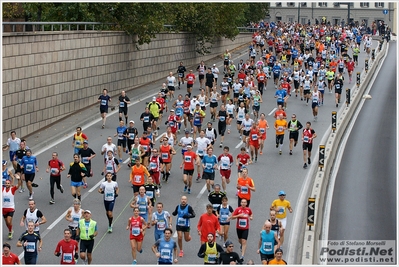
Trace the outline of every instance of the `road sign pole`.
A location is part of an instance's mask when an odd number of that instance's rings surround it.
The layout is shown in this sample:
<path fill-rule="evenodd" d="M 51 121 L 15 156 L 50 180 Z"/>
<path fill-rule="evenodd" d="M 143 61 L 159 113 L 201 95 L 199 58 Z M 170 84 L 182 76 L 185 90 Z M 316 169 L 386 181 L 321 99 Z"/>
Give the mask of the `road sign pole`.
<path fill-rule="evenodd" d="M 325 145 L 320 145 L 319 148 L 319 166 L 321 172 L 324 167 L 325 151 Z"/>
<path fill-rule="evenodd" d="M 372 59 L 374 62 L 375 58 L 375 49 L 372 49 Z"/>
<path fill-rule="evenodd" d="M 337 113 L 336 111 L 332 111 L 332 130 L 334 134 L 336 130 L 336 121 Z"/>
<path fill-rule="evenodd" d="M 365 70 L 367 74 L 368 70 L 368 66 L 369 68 L 368 63 L 368 59 L 365 59 Z"/>
<path fill-rule="evenodd" d="M 360 81 L 361 73 L 359 72 L 357 72 L 356 77 L 356 82 L 358 88 L 360 85 Z"/>

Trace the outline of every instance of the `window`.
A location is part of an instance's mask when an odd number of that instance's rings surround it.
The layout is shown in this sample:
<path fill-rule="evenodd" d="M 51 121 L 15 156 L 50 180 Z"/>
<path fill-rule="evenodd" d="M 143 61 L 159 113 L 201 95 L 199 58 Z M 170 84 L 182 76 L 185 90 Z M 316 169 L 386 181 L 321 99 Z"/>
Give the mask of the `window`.
<path fill-rule="evenodd" d="M 288 19 L 289 23 L 293 23 L 294 21 L 294 17 L 288 17 Z"/>
<path fill-rule="evenodd" d="M 333 3 L 334 7 L 340 7 L 340 3 L 339 2 L 335 2 Z"/>
<path fill-rule="evenodd" d="M 287 2 L 287 6 L 290 7 L 295 7 L 295 2 Z"/>
<path fill-rule="evenodd" d="M 282 21 L 282 17 L 280 16 L 276 16 L 276 21 Z"/>
<path fill-rule="evenodd" d="M 276 2 L 276 7 L 281 7 L 282 6 L 282 2 Z"/>
<path fill-rule="evenodd" d="M 300 3 L 302 7 L 306 7 L 307 5 L 307 3 L 306 2 L 302 2 Z"/>
<path fill-rule="evenodd" d="M 384 6 L 384 2 L 375 2 L 375 7 L 379 8 L 377 7 L 379 7 L 383 8 Z"/>
<path fill-rule="evenodd" d="M 360 7 L 367 7 L 368 9 L 369 5 L 369 2 L 360 2 Z"/>
<path fill-rule="evenodd" d="M 301 18 L 301 24 L 303 25 L 307 24 L 307 18 Z"/>
<path fill-rule="evenodd" d="M 327 2 L 319 2 L 318 6 L 319 4 L 319 7 L 327 7 Z"/>

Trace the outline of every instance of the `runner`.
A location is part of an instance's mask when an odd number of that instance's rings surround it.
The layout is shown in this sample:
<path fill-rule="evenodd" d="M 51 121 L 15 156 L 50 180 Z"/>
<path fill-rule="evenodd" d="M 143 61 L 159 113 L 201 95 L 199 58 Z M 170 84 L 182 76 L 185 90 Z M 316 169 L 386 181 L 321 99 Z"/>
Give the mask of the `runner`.
<path fill-rule="evenodd" d="M 260 254 L 261 261 L 263 265 L 266 265 L 268 261 L 274 258 L 275 249 L 279 248 L 280 246 L 279 240 L 276 232 L 272 231 L 271 228 L 271 224 L 268 220 L 264 224 L 263 228 L 260 233 L 260 238 L 259 240 L 257 253 Z"/>
<path fill-rule="evenodd" d="M 231 125 L 232 121 L 235 116 L 235 106 L 232 99 L 229 99 L 228 103 L 225 107 L 227 111 L 228 116 L 227 119 L 227 133 L 230 134 L 231 130 Z"/>
<path fill-rule="evenodd" d="M 270 219 L 267 220 L 271 223 L 271 230 L 272 230 L 277 234 L 278 238 L 280 241 L 280 245 L 281 247 L 284 241 L 284 233 L 285 229 L 282 226 L 282 222 L 277 219 L 276 218 L 276 212 L 275 210 L 271 210 L 269 214 L 270 215 Z"/>
<path fill-rule="evenodd" d="M 254 115 L 254 119 L 258 119 L 259 115 L 260 107 L 260 103 L 263 103 L 262 97 L 259 90 L 256 90 L 255 92 L 255 96 L 254 94 L 251 99 L 252 101 L 251 106 L 252 104 L 253 113 Z"/>
<path fill-rule="evenodd" d="M 349 56 L 349 60 L 346 64 L 347 70 L 348 70 L 349 84 L 352 82 L 352 76 L 355 66 L 355 64 L 352 58 L 350 57 Z"/>
<path fill-rule="evenodd" d="M 92 260 L 92 253 L 94 246 L 94 238 L 98 235 L 97 222 L 91 219 L 92 214 L 90 210 L 84 210 L 84 218 L 80 219 L 79 222 L 76 234 L 80 240 L 80 257 L 84 262 L 84 264 L 91 264 Z"/>
<path fill-rule="evenodd" d="M 196 153 L 192 151 L 192 147 L 191 143 L 186 145 L 187 151 L 184 152 L 182 162 L 179 169 L 183 169 L 183 173 L 184 191 L 182 192 L 188 192 L 186 193 L 191 194 L 192 179 L 196 162 L 198 161 Z"/>
<path fill-rule="evenodd" d="M 28 188 L 29 192 L 29 199 L 32 200 L 34 192 L 32 187 L 36 172 L 39 172 L 38 163 L 36 157 L 37 156 L 32 155 L 31 149 L 27 149 L 26 151 L 26 155 L 22 158 L 20 163 L 21 169 L 23 169 L 24 176 L 26 183 L 26 187 Z"/>
<path fill-rule="evenodd" d="M 283 259 L 282 258 L 283 254 L 283 250 L 281 248 L 277 248 L 275 251 L 275 257 L 267 262 L 268 265 L 287 265 L 288 263 Z"/>
<path fill-rule="evenodd" d="M 8 161 L 4 160 L 2 162 L 2 183 L 3 189 L 6 185 L 6 181 L 10 181 L 13 186 L 14 184 L 14 175 L 7 167 L 7 162 Z"/>
<path fill-rule="evenodd" d="M 213 154 L 213 150 L 212 146 L 207 148 L 207 153 L 203 158 L 201 162 L 202 162 L 202 166 L 203 170 L 202 177 L 203 180 L 206 180 L 206 185 L 208 192 L 209 193 L 210 193 L 211 185 L 213 189 L 214 183 L 215 173 L 215 169 L 219 168 L 218 167 L 218 162 L 217 157 Z"/>
<path fill-rule="evenodd" d="M 225 195 L 223 198 L 222 196 L 222 204 L 218 206 L 216 212 L 216 216 L 218 217 L 220 225 L 220 234 L 221 238 L 223 237 L 225 243 L 228 239 L 228 233 L 230 225 L 231 216 L 234 211 L 232 207 L 228 204 L 228 199 Z"/>
<path fill-rule="evenodd" d="M 140 141 L 139 137 L 136 136 L 134 139 L 134 143 L 133 144 L 130 148 L 129 154 L 130 156 L 130 161 L 128 165 L 130 169 L 135 163 L 137 158 L 138 160 L 139 158 L 139 162 L 142 162 L 142 155 L 143 155 L 147 152 L 145 152 L 143 147 L 140 145 Z"/>
<path fill-rule="evenodd" d="M 124 114 L 126 126 L 128 123 L 128 104 L 130 104 L 131 103 L 129 98 L 126 94 L 125 91 L 122 91 L 120 96 L 119 97 L 119 121 L 123 121 L 122 116 L 122 114 Z"/>
<path fill-rule="evenodd" d="M 141 218 L 143 218 L 147 225 L 146 228 L 150 228 L 151 227 L 152 205 L 151 199 L 146 194 L 145 188 L 144 186 L 140 186 L 138 195 L 134 197 L 133 201 L 130 205 L 130 207 L 134 209 L 137 208 L 139 209 L 139 214 Z M 143 231 L 142 234 L 145 235 L 145 231 Z"/>
<path fill-rule="evenodd" d="M 217 137 L 217 133 L 216 128 L 215 130 L 212 126 L 212 122 L 208 122 L 207 124 L 207 128 L 204 130 L 205 132 L 206 139 L 207 138 L 211 141 L 211 145 L 214 145 L 215 142 Z"/>
<path fill-rule="evenodd" d="M 112 172 L 107 172 L 105 177 L 106 181 L 101 183 L 100 187 L 98 190 L 99 193 L 104 195 L 104 205 L 106 213 L 108 220 L 108 233 L 112 233 L 113 210 L 116 198 L 117 196 L 118 198 L 119 190 L 118 184 L 117 182 L 112 180 L 113 176 Z"/>
<path fill-rule="evenodd" d="M 11 245 L 8 243 L 3 243 L 3 247 L 2 262 L 3 265 L 21 265 L 18 255 L 15 254 L 11 252 Z"/>
<path fill-rule="evenodd" d="M 180 84 L 184 84 L 184 73 L 187 71 L 184 65 L 183 66 L 183 62 L 180 62 L 177 70 L 178 76 L 178 88 L 180 91 Z"/>
<path fill-rule="evenodd" d="M 78 250 L 79 252 L 78 246 L 78 242 L 74 240 L 71 237 L 73 232 L 69 229 L 65 229 L 64 232 L 64 238 L 58 242 L 54 254 L 57 258 L 61 256 L 60 264 L 63 265 L 70 265 L 75 264 L 79 257 Z"/>
<path fill-rule="evenodd" d="M 232 58 L 231 53 L 230 54 L 227 48 L 224 54 L 223 53 L 224 63 L 224 71 L 228 71 L 227 70 L 229 66 L 229 63 Z"/>
<path fill-rule="evenodd" d="M 108 112 L 108 106 L 112 99 L 111 98 L 108 94 L 108 90 L 107 89 L 103 89 L 103 94 L 99 96 L 97 102 L 100 102 L 100 111 L 102 119 L 102 129 L 104 129 L 105 128 L 106 116 Z"/>
<path fill-rule="evenodd" d="M 146 110 L 140 115 L 140 119 L 143 123 L 143 131 L 147 131 L 148 127 L 152 127 L 152 126 L 154 122 L 154 117 L 152 113 L 151 114 L 150 110 L 148 106 L 144 109 Z M 154 107 L 155 109 L 155 104 Z"/>
<path fill-rule="evenodd" d="M 171 228 L 165 228 L 163 232 L 164 232 L 164 235 L 159 239 L 156 242 L 152 247 L 152 250 L 158 259 L 158 264 L 160 265 L 177 263 L 178 262 L 177 255 L 177 247 L 176 243 L 171 237 L 173 232 Z"/>
<path fill-rule="evenodd" d="M 274 200 L 271 205 L 270 210 L 275 210 L 276 212 L 276 216 L 279 221 L 281 221 L 283 229 L 286 229 L 287 221 L 286 215 L 286 210 L 288 210 L 291 214 L 293 211 L 293 210 L 290 204 L 290 202 L 285 199 L 286 195 L 287 194 L 283 191 L 280 191 L 278 195 L 279 198 Z"/>
<path fill-rule="evenodd" d="M 238 195 L 238 201 L 239 207 L 242 203 L 242 199 L 246 199 L 246 206 L 249 207 L 251 199 L 251 191 L 255 192 L 256 189 L 255 186 L 253 179 L 248 176 L 248 171 L 247 167 L 242 169 L 241 177 L 238 178 L 237 183 Z"/>
<path fill-rule="evenodd" d="M 241 177 L 242 175 L 242 171 L 248 164 L 252 164 L 252 162 L 250 156 L 247 152 L 245 147 L 243 147 L 240 149 L 240 153 L 237 155 L 236 160 L 236 166 L 238 167 L 237 171 L 238 173 L 238 177 Z M 239 191 L 238 189 L 237 192 Z"/>
<path fill-rule="evenodd" d="M 222 185 L 224 193 L 226 192 L 226 183 L 229 184 L 230 182 L 231 171 L 231 167 L 234 162 L 233 156 L 229 153 L 229 147 L 227 146 L 226 145 L 223 149 L 224 152 L 217 158 L 217 161 L 220 162 L 220 167 L 219 165 L 220 171 L 220 173 L 222 181 Z"/>
<path fill-rule="evenodd" d="M 169 72 L 169 76 L 166 78 L 169 92 L 169 99 L 175 98 L 174 97 L 174 93 L 175 89 L 176 79 L 173 75 L 173 72 Z"/>
<path fill-rule="evenodd" d="M 211 69 L 212 73 L 214 76 L 214 82 L 213 86 L 217 86 L 217 82 L 219 73 L 220 73 L 218 67 L 217 69 L 216 64 L 213 64 L 212 68 Z M 227 76 L 226 79 L 227 81 Z"/>
<path fill-rule="evenodd" d="M 123 163 L 122 154 L 125 150 L 126 152 L 126 139 L 127 135 L 125 134 L 127 129 L 125 125 L 124 124 L 123 120 L 120 120 L 119 125 L 116 129 L 116 134 L 113 136 L 116 137 L 117 135 L 118 139 L 117 143 L 118 149 L 119 163 Z"/>
<path fill-rule="evenodd" d="M 148 103 L 147 107 L 148 107 L 150 112 L 153 116 L 152 123 L 152 129 L 157 136 L 157 130 L 159 130 L 158 120 L 159 122 L 160 120 L 160 116 L 161 116 L 160 112 L 162 109 L 162 107 L 160 103 L 156 102 L 156 98 L 155 95 L 152 99 L 152 102 Z M 145 132 L 148 129 L 144 129 Z"/>
<path fill-rule="evenodd" d="M 233 91 L 233 102 L 234 103 L 230 103 L 230 100 L 229 101 L 230 104 L 232 104 L 237 105 L 238 103 L 238 101 L 239 93 L 242 87 L 242 85 L 243 84 L 239 83 L 239 79 L 238 78 L 234 81 L 236 82 L 232 85 Z"/>
<path fill-rule="evenodd" d="M 248 112 L 245 106 L 244 102 L 241 102 L 237 108 L 236 111 L 236 119 L 237 129 L 240 135 L 240 137 L 238 138 L 242 139 L 242 122 L 245 118 L 245 114 Z"/>
<path fill-rule="evenodd" d="M 154 181 L 152 177 L 151 176 L 147 178 L 147 182 L 144 185 L 145 190 L 145 194 L 150 198 L 151 202 L 151 209 L 156 206 L 155 205 L 156 201 L 156 197 L 160 197 L 160 191 L 158 185 L 154 183 Z M 150 228 L 149 226 L 148 228 Z"/>
<path fill-rule="evenodd" d="M 33 221 L 29 221 L 27 225 L 27 231 L 22 234 L 19 239 L 17 243 L 17 247 L 23 247 L 24 251 L 24 261 L 26 265 L 31 264 L 36 265 L 38 256 L 38 251 L 39 253 L 42 249 L 42 245 L 43 243 L 42 239 L 38 233 L 34 232 L 35 225 Z"/>
<path fill-rule="evenodd" d="M 319 77 L 319 81 L 315 85 L 320 93 L 319 105 L 324 105 L 324 94 L 325 90 L 327 87 L 327 86 L 324 80 L 323 81 L 323 77 Z"/>
<path fill-rule="evenodd" d="M 14 186 L 15 185 L 12 185 L 10 180 L 5 181 L 5 185 L 2 189 L 2 209 L 3 217 L 4 219 L 9 232 L 8 235 L 8 239 L 12 239 L 14 233 L 12 221 L 13 220 L 13 216 L 15 212 L 15 193 L 18 189 L 18 185 Z"/>
<path fill-rule="evenodd" d="M 255 124 L 254 120 L 251 119 L 249 113 L 246 113 L 245 116 L 244 120 L 242 120 L 241 127 L 243 136 L 244 136 L 242 140 L 248 151 L 249 149 L 250 133 L 252 125 Z"/>
<path fill-rule="evenodd" d="M 212 237 L 212 241 L 216 241 L 215 233 L 216 235 L 219 233 L 220 229 L 220 225 L 217 217 L 213 212 L 213 208 L 212 204 L 207 204 L 206 207 L 206 212 L 201 215 L 198 222 L 197 227 L 199 237 L 200 235 L 200 240 L 201 244 L 203 244 L 210 240 L 207 238 L 211 233 Z"/>
<path fill-rule="evenodd" d="M 305 80 L 303 82 L 303 86 L 304 100 L 306 100 L 306 104 L 308 107 L 308 103 L 310 98 L 310 91 L 313 83 L 311 79 L 310 81 L 310 76 L 311 75 L 307 74 Z"/>
<path fill-rule="evenodd" d="M 233 251 L 234 247 L 233 243 L 230 241 L 226 241 L 224 245 L 224 246 L 226 249 L 226 251 L 219 254 L 219 264 L 228 265 L 235 265 L 242 264 L 241 260 L 239 256 L 236 252 Z"/>
<path fill-rule="evenodd" d="M 315 86 L 312 92 L 312 112 L 314 117 L 314 121 L 317 121 L 318 109 L 319 103 L 322 97 L 321 98 L 321 93 L 316 86 Z"/>
<path fill-rule="evenodd" d="M 182 157 L 187 150 L 187 145 L 189 145 L 193 146 L 194 142 L 193 138 L 189 136 L 191 131 L 185 130 L 185 136 L 181 137 L 180 141 L 179 141 L 178 145 L 182 147 Z M 183 158 L 184 160 L 184 157 Z"/>
<path fill-rule="evenodd" d="M 117 151 L 117 148 L 115 144 L 112 143 L 112 138 L 113 137 L 109 136 L 107 138 L 107 143 L 104 144 L 101 149 L 101 155 L 104 155 L 104 164 L 105 162 L 107 157 L 108 157 L 107 153 L 108 151 L 112 151 L 114 155 Z"/>
<path fill-rule="evenodd" d="M 148 160 L 151 152 L 152 138 L 149 133 L 148 131 L 144 131 L 141 138 L 138 140 L 140 140 L 139 142 L 144 152 L 145 153 L 141 154 L 141 161 L 143 164 L 143 165 L 147 167 L 148 165 Z"/>
<path fill-rule="evenodd" d="M 198 183 L 201 178 L 201 162 L 204 156 L 205 152 L 208 148 L 212 147 L 211 141 L 207 138 L 205 136 L 205 132 L 203 129 L 200 133 L 200 136 L 195 139 L 195 145 L 197 148 L 196 154 L 197 154 L 196 160 L 197 166 L 197 176 L 196 180 Z"/>
<path fill-rule="evenodd" d="M 211 69 L 209 67 L 205 76 L 205 88 L 207 98 L 209 95 L 210 97 L 210 91 L 211 93 L 213 86 L 214 88 L 215 81 L 215 77 Z M 199 89 L 202 91 L 205 89 L 201 89 Z"/>
<path fill-rule="evenodd" d="M 25 189 L 23 186 L 23 181 L 25 181 L 25 176 L 22 167 L 21 168 L 22 159 L 26 154 L 27 149 L 26 145 L 26 141 L 23 139 L 22 138 L 20 145 L 20 149 L 17 150 L 14 157 L 14 161 L 18 162 L 17 163 L 17 167 L 15 171 L 15 178 L 17 179 L 19 188 L 20 188 L 19 193 L 21 193 L 25 191 Z"/>
<path fill-rule="evenodd" d="M 81 127 L 77 127 L 76 130 L 76 132 L 73 137 L 72 143 L 72 147 L 74 147 L 74 153 L 78 153 L 80 149 L 84 148 L 83 147 L 83 142 L 88 139 L 87 135 L 86 135 L 82 132 L 82 128 Z"/>
<path fill-rule="evenodd" d="M 126 152 L 129 153 L 133 144 L 134 144 L 134 140 L 137 135 L 138 137 L 138 131 L 136 127 L 135 126 L 134 127 L 135 123 L 132 119 L 129 123 L 129 127 L 127 127 L 124 133 L 124 134 L 127 138 L 127 147 Z M 129 163 L 128 166 L 130 163 L 129 161 Z"/>
<path fill-rule="evenodd" d="M 175 114 L 175 110 L 173 109 L 170 110 L 170 114 L 168 117 L 166 122 L 165 123 L 166 126 L 167 124 L 166 133 L 163 134 L 164 138 L 165 137 L 172 140 L 167 141 L 170 145 L 174 145 L 176 138 L 176 132 L 177 132 L 180 121 L 180 117 L 176 115 Z"/>
<path fill-rule="evenodd" d="M 332 93 L 332 89 L 334 82 L 335 72 L 334 72 L 327 67 L 326 78 L 327 76 L 328 86 L 329 92 Z"/>
<path fill-rule="evenodd" d="M 70 165 L 67 177 L 71 179 L 70 185 L 71 187 L 71 193 L 74 198 L 79 198 L 77 199 L 81 200 L 81 189 L 82 185 L 83 185 L 87 186 L 87 182 L 86 184 L 83 179 L 88 176 L 87 170 L 84 164 L 80 162 L 80 157 L 78 154 L 74 154 L 74 161 L 70 163 Z"/>
<path fill-rule="evenodd" d="M 223 145 L 224 137 L 226 129 L 227 121 L 229 117 L 228 112 L 227 114 L 226 108 L 224 104 L 222 104 L 217 116 L 216 117 L 218 120 L 218 132 L 221 137 L 220 138 L 220 143 L 219 147 L 222 147 Z M 215 140 L 217 136 L 215 132 L 215 138 L 214 136 Z M 209 123 L 208 124 L 209 126 Z"/>
<path fill-rule="evenodd" d="M 198 76 L 200 85 L 200 89 L 203 89 L 204 87 L 204 77 L 206 69 L 207 69 L 205 65 L 204 61 L 201 61 L 201 62 L 198 66 L 196 70 L 198 71 Z"/>
<path fill-rule="evenodd" d="M 17 150 L 21 149 L 20 148 L 21 139 L 17 137 L 16 138 L 16 133 L 15 131 L 11 131 L 10 134 L 11 137 L 7 139 L 7 143 L 6 144 L 3 148 L 3 151 L 9 149 L 9 157 L 11 162 L 12 162 L 14 170 L 18 169 L 17 168 L 17 163 L 15 155 Z"/>
<path fill-rule="evenodd" d="M 65 166 L 64 166 L 63 162 L 58 159 L 58 153 L 53 151 L 52 155 L 52 159 L 48 161 L 48 166 L 46 170 L 47 173 L 50 173 L 50 195 L 51 197 L 50 204 L 54 204 L 55 203 L 54 198 L 54 184 L 58 185 L 57 186 L 57 188 L 62 194 L 64 191 L 64 189 L 61 183 L 61 172 L 65 170 Z"/>
<path fill-rule="evenodd" d="M 227 81 L 227 77 L 223 77 L 223 81 L 220 84 L 221 96 L 221 100 L 223 105 L 226 105 L 226 102 L 230 95 L 230 85 Z M 214 79 L 217 81 L 217 78 Z"/>
<path fill-rule="evenodd" d="M 216 87 L 212 87 L 212 91 L 210 93 L 210 110 L 211 118 L 214 122 L 215 121 L 216 115 L 216 109 L 218 106 L 218 102 L 220 99 L 220 94 L 216 91 Z"/>
<path fill-rule="evenodd" d="M 274 98 L 277 98 L 277 106 L 281 106 L 284 107 L 286 106 L 286 102 L 288 98 L 288 96 L 287 91 L 283 88 L 281 83 L 280 82 L 279 88 L 275 93 Z"/>
<path fill-rule="evenodd" d="M 142 253 L 142 244 L 144 237 L 145 230 L 147 226 L 147 224 L 144 218 L 140 217 L 139 212 L 139 208 L 134 206 L 133 211 L 133 216 L 129 218 L 128 223 L 126 227 L 126 230 L 130 230 L 130 237 L 131 251 L 133 259 L 133 265 L 137 265 L 137 261 L 136 258 L 137 252 Z"/>
<path fill-rule="evenodd" d="M 261 113 L 260 118 L 258 121 L 258 125 L 261 136 L 260 137 L 260 141 L 259 154 L 262 155 L 263 153 L 264 143 L 267 137 L 266 135 L 266 131 L 269 129 L 269 125 L 266 119 L 264 118 L 266 117 L 265 113 Z"/>
<path fill-rule="evenodd" d="M 186 75 L 185 79 L 187 82 L 187 92 L 188 98 L 191 98 L 192 89 L 195 82 L 196 78 L 195 74 L 193 74 L 193 70 L 191 69 L 190 69 L 188 74 Z"/>
<path fill-rule="evenodd" d="M 342 90 L 343 84 L 343 80 L 341 79 L 337 76 L 334 81 L 335 94 L 335 98 L 336 108 L 338 108 L 338 104 L 340 103 L 340 101 Z"/>
<path fill-rule="evenodd" d="M 68 227 L 71 231 L 71 238 L 77 241 L 79 241 L 79 237 L 76 233 L 77 227 L 78 229 L 79 220 L 83 218 L 84 214 L 84 210 L 82 209 L 81 208 L 81 201 L 78 199 L 74 199 L 73 202 L 73 207 L 69 208 L 65 217 L 65 219 L 69 222 Z"/>
<path fill-rule="evenodd" d="M 83 148 L 79 150 L 79 152 L 78 153 L 82 160 L 82 162 L 85 166 L 88 174 L 89 174 L 88 177 L 93 177 L 93 172 L 91 166 L 91 161 L 96 155 L 94 151 L 88 146 L 88 142 L 86 139 L 83 143 Z"/>
<path fill-rule="evenodd" d="M 297 120 L 296 115 L 297 114 L 292 114 L 291 119 L 288 123 L 287 128 L 289 132 L 289 139 L 290 143 L 289 144 L 289 148 L 290 150 L 289 155 L 293 155 L 292 154 L 293 147 L 296 147 L 299 135 L 299 130 L 303 128 L 303 125 Z"/>
<path fill-rule="evenodd" d="M 248 207 L 247 206 L 247 201 L 246 199 L 242 199 L 239 207 L 235 209 L 232 215 L 231 220 L 237 219 L 236 228 L 237 235 L 239 240 L 240 246 L 242 253 L 240 258 L 241 262 L 243 262 L 247 246 L 247 241 L 249 233 L 249 220 L 253 220 L 253 215 L 252 210 Z"/>
<path fill-rule="evenodd" d="M 205 118 L 206 114 L 203 110 L 200 109 L 200 105 L 199 102 L 196 106 L 195 110 L 192 112 L 194 129 L 193 133 L 193 137 L 196 138 L 196 134 L 197 132 L 201 132 L 201 129 L 203 118 Z"/>
<path fill-rule="evenodd" d="M 303 131 L 302 137 L 303 145 L 303 155 L 304 163 L 303 168 L 307 168 L 307 164 L 311 164 L 311 154 L 313 139 L 317 137 L 317 135 L 314 130 L 310 127 L 312 123 L 308 122 L 306 123 L 306 127 Z"/>
<path fill-rule="evenodd" d="M 201 258 L 204 258 L 204 264 L 206 265 L 211 264 L 215 265 L 218 264 L 219 260 L 219 253 L 223 252 L 224 251 L 222 247 L 214 241 L 215 237 L 213 233 L 208 233 L 206 237 L 206 242 L 201 242 L 201 246 L 197 255 Z M 212 216 L 214 216 L 213 213 Z"/>
<path fill-rule="evenodd" d="M 258 152 L 260 144 L 261 133 L 256 123 L 253 123 L 249 134 L 248 140 L 249 148 L 250 146 L 251 161 L 253 161 L 254 157 L 254 153 L 255 155 L 255 162 L 257 162 L 258 154 Z"/>
<path fill-rule="evenodd" d="M 146 167 L 140 163 L 140 158 L 136 158 L 135 161 L 135 165 L 131 167 L 131 170 L 129 182 L 132 183 L 132 184 L 133 191 L 135 199 L 138 196 L 140 187 L 144 185 L 145 183 L 145 174 L 148 178 L 150 175 Z"/>
<path fill-rule="evenodd" d="M 152 218 L 151 225 L 155 226 L 154 233 L 155 241 L 159 240 L 159 239 L 164 237 L 165 229 L 172 227 L 172 218 L 169 212 L 163 210 L 163 204 L 164 203 L 160 202 L 156 204 L 156 208 L 157 210 L 152 214 Z"/>
<path fill-rule="evenodd" d="M 178 243 L 180 251 L 179 253 L 179 257 L 183 257 L 184 255 L 182 239 L 183 239 L 183 235 L 184 233 L 184 238 L 187 243 L 191 240 L 190 231 L 190 219 L 195 217 L 196 215 L 192 207 L 188 204 L 187 203 L 187 197 L 182 195 L 181 200 L 181 204 L 177 206 L 176 207 L 175 211 L 173 211 L 172 215 L 177 216 L 176 225 L 176 229 L 178 236 Z"/>
<path fill-rule="evenodd" d="M 121 165 L 117 159 L 113 156 L 113 153 L 110 149 L 107 153 L 107 157 L 105 161 L 103 169 L 101 175 L 103 175 L 106 173 L 110 172 L 112 175 L 112 181 L 116 181 L 117 177 L 117 173 L 118 173 L 121 167 Z M 104 178 L 105 182 L 107 180 L 105 176 Z"/>
<path fill-rule="evenodd" d="M 284 132 L 287 128 L 287 124 L 286 120 L 283 119 L 281 115 L 277 117 L 277 119 L 274 124 L 274 128 L 276 131 L 276 148 L 279 148 L 279 152 L 280 156 L 282 154 L 282 150 L 284 137 Z"/>
<path fill-rule="evenodd" d="M 168 144 L 168 142 L 169 138 L 165 136 L 165 137 L 162 138 L 163 143 L 161 145 L 159 149 L 161 155 L 161 159 L 162 167 L 161 166 L 162 174 L 162 180 L 167 181 L 168 181 L 170 174 L 171 167 L 172 163 L 172 158 L 176 153 L 175 148 L 174 150 L 173 145 Z"/>

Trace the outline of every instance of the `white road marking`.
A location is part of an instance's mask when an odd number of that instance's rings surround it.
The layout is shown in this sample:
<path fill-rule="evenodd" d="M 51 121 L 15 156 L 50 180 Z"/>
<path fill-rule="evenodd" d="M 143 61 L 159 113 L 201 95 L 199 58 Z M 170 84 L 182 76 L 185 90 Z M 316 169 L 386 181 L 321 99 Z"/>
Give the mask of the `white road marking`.
<path fill-rule="evenodd" d="M 277 109 L 278 108 L 274 108 L 269 114 L 268 112 L 268 116 L 271 116 Z"/>
<path fill-rule="evenodd" d="M 60 222 L 66 215 L 68 210 L 66 210 L 63 214 L 54 221 L 47 229 L 51 230 L 54 226 L 58 224 L 58 222 Z"/>
<path fill-rule="evenodd" d="M 239 144 L 235 147 L 236 149 L 240 147 L 243 143 L 243 141 L 240 141 L 240 143 L 237 143 Z"/>
<path fill-rule="evenodd" d="M 201 197 L 204 193 L 206 190 L 207 189 L 206 184 L 205 184 L 198 195 L 197 194 L 197 199 L 201 198 Z"/>

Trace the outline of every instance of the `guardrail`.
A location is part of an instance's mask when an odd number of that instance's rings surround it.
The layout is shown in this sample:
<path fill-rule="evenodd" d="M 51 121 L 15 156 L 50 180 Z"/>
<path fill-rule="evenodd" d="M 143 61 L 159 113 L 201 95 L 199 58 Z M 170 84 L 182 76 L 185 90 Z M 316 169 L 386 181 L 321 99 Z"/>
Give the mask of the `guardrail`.
<path fill-rule="evenodd" d="M 110 30 L 115 29 L 112 27 L 117 25 L 113 23 L 91 22 L 2 22 L 3 28 L 3 32 L 15 32 L 48 31 L 82 31 L 93 30 L 91 31 L 100 30 Z M 256 32 L 259 28 L 245 27 L 237 27 L 240 33 Z M 176 26 L 174 25 L 164 25 L 164 31 L 174 31 Z M 5 27 L 10 24 L 11 31 L 5 31 Z"/>
<path fill-rule="evenodd" d="M 360 86 L 355 88 L 351 95 L 351 102 L 350 106 L 345 107 L 341 113 L 336 118 L 336 131 L 330 133 L 325 143 L 324 162 L 324 169 L 316 171 L 316 177 L 314 181 L 311 193 L 309 197 L 316 199 L 314 208 L 315 212 L 314 217 L 314 225 L 312 229 L 304 229 L 304 237 L 303 239 L 301 265 L 308 265 L 319 264 L 316 256 L 318 255 L 318 244 L 322 231 L 322 225 L 325 203 L 325 196 L 331 173 L 338 147 L 346 128 L 362 97 L 362 96 L 379 64 L 383 57 L 387 48 L 387 42 L 384 42 L 381 49 L 376 50 L 378 53 L 374 60 L 368 59 L 369 68 L 367 72 L 363 70 L 361 77 L 361 81 Z"/>

